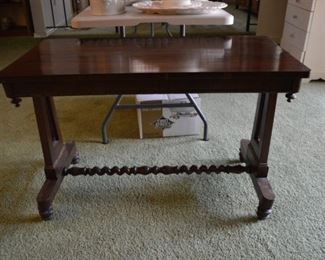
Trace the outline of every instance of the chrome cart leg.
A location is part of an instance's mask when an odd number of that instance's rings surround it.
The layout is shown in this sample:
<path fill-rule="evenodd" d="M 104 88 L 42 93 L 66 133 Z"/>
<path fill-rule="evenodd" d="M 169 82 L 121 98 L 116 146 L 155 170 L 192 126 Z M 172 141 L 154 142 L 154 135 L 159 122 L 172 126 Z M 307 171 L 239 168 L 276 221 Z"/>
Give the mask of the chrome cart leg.
<path fill-rule="evenodd" d="M 150 27 L 151 37 L 154 38 L 155 36 L 155 28 L 154 23 L 150 23 Z"/>
<path fill-rule="evenodd" d="M 253 25 L 251 24 L 252 8 L 252 0 L 249 0 L 248 5 L 247 15 L 246 26 L 246 32 L 250 32 L 250 25 Z"/>
<path fill-rule="evenodd" d="M 121 39 L 122 38 L 125 38 L 126 36 L 126 27 L 124 26 L 120 26 L 119 30 L 120 34 Z"/>
<path fill-rule="evenodd" d="M 187 93 L 185 93 L 185 94 L 192 105 L 200 117 L 204 125 L 204 130 L 203 139 L 204 141 L 208 141 L 208 124 L 206 119 L 199 107 L 197 105 L 191 94 Z"/>
<path fill-rule="evenodd" d="M 103 144 L 107 144 L 109 141 L 107 131 L 108 124 L 110 121 L 113 113 L 116 108 L 119 104 L 122 98 L 122 95 L 118 95 L 115 100 L 109 111 L 106 116 L 102 124 L 102 136 Z"/>
<path fill-rule="evenodd" d="M 186 25 L 184 24 L 180 26 L 180 36 L 182 37 L 186 37 Z"/>
<path fill-rule="evenodd" d="M 169 29 L 169 24 L 167 23 L 165 23 L 165 29 L 169 37 L 173 37 L 173 36 Z"/>

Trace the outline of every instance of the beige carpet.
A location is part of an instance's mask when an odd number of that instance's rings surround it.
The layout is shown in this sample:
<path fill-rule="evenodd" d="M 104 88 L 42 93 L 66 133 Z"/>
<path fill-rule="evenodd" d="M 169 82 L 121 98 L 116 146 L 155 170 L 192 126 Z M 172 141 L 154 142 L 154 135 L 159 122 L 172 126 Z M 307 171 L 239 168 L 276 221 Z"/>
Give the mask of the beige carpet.
<path fill-rule="evenodd" d="M 287 103 L 283 94 L 279 97 L 270 156 L 270 170 L 269 177 L 277 196 L 272 217 L 265 221 L 256 221 L 254 213 L 258 202 L 249 175 L 194 175 L 162 176 L 66 177 L 54 203 L 55 214 L 53 221 L 41 222 L 37 214 L 36 197 L 44 179 L 42 155 L 31 100 L 27 98 L 23 100 L 21 108 L 15 108 L 5 96 L 2 87 L 0 90 L 0 259 L 282 259 L 325 259 L 324 215 L 325 211 L 324 193 L 325 173 L 325 83 L 320 83 L 304 84 L 301 92 L 293 103 Z M 215 163 L 237 160 L 240 138 L 249 138 L 256 104 L 256 94 L 221 94 L 217 95 L 202 95 L 203 108 L 209 120 L 209 142 L 200 141 L 197 137 L 189 137 L 143 140 L 137 139 L 136 117 L 134 111 L 125 111 L 114 116 L 112 128 L 112 144 L 100 145 L 100 124 L 111 101 L 110 97 L 67 97 L 55 99 L 65 139 L 75 139 L 82 158 L 81 165 L 118 165 Z M 9 45 L 7 40 L 0 40 L 0 69 L 14 59 L 32 43 L 24 45 L 17 39 Z"/>

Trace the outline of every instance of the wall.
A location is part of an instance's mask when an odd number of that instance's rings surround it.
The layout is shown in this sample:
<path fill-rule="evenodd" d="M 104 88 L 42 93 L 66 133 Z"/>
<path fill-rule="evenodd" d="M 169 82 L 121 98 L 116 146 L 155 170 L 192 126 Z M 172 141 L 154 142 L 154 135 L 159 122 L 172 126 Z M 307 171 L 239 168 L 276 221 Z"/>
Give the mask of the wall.
<path fill-rule="evenodd" d="M 258 24 L 256 34 L 258 35 L 262 35 L 270 37 L 278 43 L 280 43 L 281 38 L 284 25 L 285 14 L 286 12 L 287 0 L 260 0 L 260 6 L 258 20 Z"/>

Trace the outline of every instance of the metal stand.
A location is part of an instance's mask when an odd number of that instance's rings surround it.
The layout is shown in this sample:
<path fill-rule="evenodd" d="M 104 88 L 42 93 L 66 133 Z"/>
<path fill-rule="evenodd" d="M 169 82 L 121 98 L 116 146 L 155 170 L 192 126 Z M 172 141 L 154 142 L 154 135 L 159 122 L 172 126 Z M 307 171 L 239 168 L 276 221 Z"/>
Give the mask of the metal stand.
<path fill-rule="evenodd" d="M 148 105 L 138 104 L 126 104 L 120 105 L 120 102 L 123 96 L 124 95 L 118 95 L 115 100 L 113 104 L 106 115 L 102 124 L 102 130 L 101 128 L 102 136 L 102 140 L 103 144 L 109 143 L 108 133 L 108 126 L 111 120 L 113 114 L 116 109 L 149 108 L 154 108 L 177 107 L 192 107 L 195 109 L 202 121 L 204 126 L 203 140 L 208 142 L 208 126 L 207 121 L 204 115 L 200 109 L 197 105 L 191 94 L 185 93 L 186 96 L 190 103 L 161 104 L 152 104 Z M 125 26 L 116 27 L 116 32 L 119 33 L 121 38 L 126 38 Z M 186 34 L 186 26 L 181 24 L 180 29 L 180 36 L 185 38 Z M 155 35 L 155 30 L 154 23 L 150 24 L 151 37 L 153 38 Z M 169 30 L 169 24 L 166 22 L 165 27 L 166 31 L 170 37 L 174 37 Z"/>
<path fill-rule="evenodd" d="M 107 132 L 108 132 L 108 125 L 111 120 L 114 110 L 121 109 L 130 109 L 135 108 L 139 109 L 144 108 L 151 108 L 182 107 L 193 107 L 196 111 L 201 119 L 204 125 L 204 129 L 203 138 L 204 141 L 208 141 L 208 126 L 207 121 L 204 115 L 200 109 L 191 95 L 187 93 L 185 94 L 190 103 L 185 103 L 163 104 L 125 104 L 121 105 L 120 102 L 123 96 L 124 95 L 118 95 L 115 100 L 113 104 L 109 110 L 102 124 L 102 140 L 103 144 L 105 144 L 109 143 L 109 140 Z"/>
<path fill-rule="evenodd" d="M 119 28 L 120 36 L 121 38 L 125 38 L 126 36 L 126 27 L 124 26 L 120 26 Z"/>
<path fill-rule="evenodd" d="M 169 28 L 169 24 L 167 23 L 162 23 L 162 24 L 164 27 L 166 32 L 169 37 L 173 37 L 173 35 L 170 30 Z M 180 25 L 180 37 L 186 37 L 186 25 Z M 150 37 L 153 38 L 155 37 L 155 25 L 154 23 L 150 23 Z M 137 33 L 137 26 L 135 26 L 134 31 L 134 33 Z M 121 37 L 125 39 L 126 34 L 124 34 L 124 37 L 123 37 L 121 33 Z M 119 28 L 117 27 L 116 31 L 117 33 L 119 32 Z"/>
<path fill-rule="evenodd" d="M 180 26 L 180 37 L 186 37 L 186 25 L 184 24 Z"/>
<path fill-rule="evenodd" d="M 154 23 L 150 23 L 150 27 L 151 37 L 154 38 L 155 36 L 155 28 Z"/>
<path fill-rule="evenodd" d="M 173 36 L 169 29 L 169 25 L 170 24 L 166 23 L 161 24 L 165 27 L 165 30 L 169 37 L 173 37 Z M 150 23 L 150 29 L 151 37 L 154 38 L 155 36 L 155 27 L 154 23 Z M 185 29 L 183 33 L 181 33 L 183 36 L 184 38 L 186 33 L 185 31 Z"/>
<path fill-rule="evenodd" d="M 258 25 L 255 23 L 251 23 L 251 19 L 252 11 L 253 4 L 252 1 L 254 0 L 249 0 L 247 14 L 246 28 L 246 32 L 249 32 L 250 30 L 250 25 Z"/>
<path fill-rule="evenodd" d="M 169 29 L 169 24 L 167 23 L 165 23 L 165 27 L 166 33 L 167 33 L 169 37 L 173 37 L 173 36 L 170 30 Z"/>

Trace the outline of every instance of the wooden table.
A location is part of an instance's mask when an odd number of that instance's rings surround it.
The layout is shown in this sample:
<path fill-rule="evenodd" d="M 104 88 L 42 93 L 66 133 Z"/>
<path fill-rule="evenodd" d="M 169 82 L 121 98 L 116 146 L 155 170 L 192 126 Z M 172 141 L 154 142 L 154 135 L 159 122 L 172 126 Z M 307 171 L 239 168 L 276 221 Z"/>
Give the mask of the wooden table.
<path fill-rule="evenodd" d="M 53 214 L 52 203 L 62 181 L 65 175 L 92 175 L 135 174 L 208 173 L 232 172 L 237 173 L 245 172 L 250 174 L 259 199 L 257 213 L 258 219 L 264 219 L 270 214 L 275 196 L 268 181 L 268 156 L 277 97 L 278 93 L 284 92 L 290 102 L 293 93 L 299 91 L 301 79 L 309 76 L 310 70 L 266 37 L 238 36 L 222 38 L 190 38 L 112 39 L 83 40 L 73 39 L 52 39 L 44 40 L 37 46 L 0 73 L 0 80 L 3 84 L 7 96 L 18 106 L 22 97 L 33 97 L 35 111 L 44 158 L 46 180 L 37 198 L 39 213 L 44 220 L 49 219 Z M 167 166 L 120 167 L 86 168 L 70 167 L 79 160 L 74 142 L 64 144 L 60 131 L 53 100 L 54 96 L 87 95 L 169 93 L 193 93 L 191 92 L 206 93 L 240 92 L 259 93 L 254 124 L 250 140 L 241 140 L 240 149 L 240 159 L 242 163 L 237 165 Z"/>

